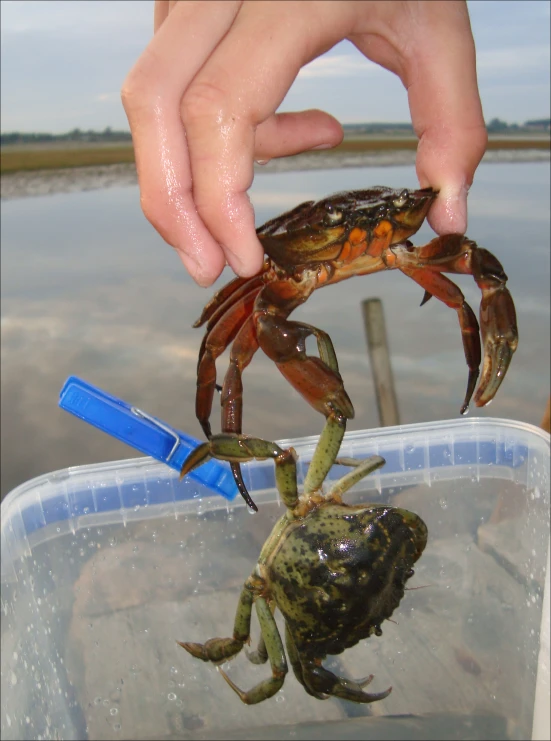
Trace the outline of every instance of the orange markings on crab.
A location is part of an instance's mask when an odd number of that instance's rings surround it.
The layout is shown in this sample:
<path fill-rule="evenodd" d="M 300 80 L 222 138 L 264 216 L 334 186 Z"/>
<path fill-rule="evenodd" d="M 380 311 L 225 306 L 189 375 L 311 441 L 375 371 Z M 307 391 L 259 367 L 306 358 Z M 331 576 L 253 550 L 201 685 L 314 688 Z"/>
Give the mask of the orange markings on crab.
<path fill-rule="evenodd" d="M 367 249 L 367 242 L 364 241 L 357 244 L 354 248 L 351 254 L 350 261 L 353 262 L 362 255 L 366 253 Z"/>
<path fill-rule="evenodd" d="M 514 303 L 506 287 L 507 277 L 497 258 L 463 235 L 451 234 L 437 237 L 424 246 L 415 247 L 409 240 L 421 226 L 439 192 L 429 188 L 412 191 L 377 187 L 368 190 L 339 193 L 317 202 L 307 202 L 259 227 L 256 232 L 267 256 L 262 271 L 251 279 L 235 279 L 210 301 L 197 324 L 208 321 L 207 334 L 200 351 L 198 367 L 197 412 L 205 433 L 210 436 L 209 416 L 216 382 L 214 364 L 221 353 L 236 338 L 222 395 L 222 429 L 240 431 L 242 410 L 242 372 L 259 346 L 277 365 L 280 371 L 313 408 L 325 415 L 340 419 L 342 428 L 355 413 L 340 376 L 332 342 L 326 333 L 308 324 L 288 320 L 289 315 L 318 288 L 345 280 L 355 275 L 366 275 L 389 269 L 399 269 L 425 289 L 424 303 L 433 296 L 457 312 L 469 372 L 466 395 L 460 412 L 466 412 L 477 383 L 481 358 L 481 334 L 484 341 L 484 364 L 473 401 L 479 406 L 487 404 L 497 393 L 517 346 L 518 336 Z M 480 309 L 481 332 L 475 314 L 466 302 L 460 289 L 442 273 L 466 273 L 472 275 L 482 294 Z M 315 335 L 320 357 L 306 355 L 306 340 Z"/>
<path fill-rule="evenodd" d="M 318 286 L 320 287 L 326 283 L 330 280 L 331 276 L 326 266 L 322 263 L 318 268 L 317 274 L 317 278 Z M 346 243 L 345 248 L 348 243 Z"/>
<path fill-rule="evenodd" d="M 386 265 L 387 269 L 393 269 L 398 268 L 396 255 L 392 251 L 391 249 L 386 249 L 384 252 L 384 261 Z"/>
<path fill-rule="evenodd" d="M 354 245 L 358 245 L 365 242 L 367 237 L 366 230 L 356 227 L 351 230 L 349 235 L 349 239 L 350 243 Z"/>
<path fill-rule="evenodd" d="M 392 224 L 386 220 L 382 220 L 373 230 L 373 235 L 378 238 L 386 238 L 391 237 L 393 230 Z"/>
<path fill-rule="evenodd" d="M 353 262 L 367 250 L 367 233 L 365 229 L 354 227 L 349 234 L 349 239 L 345 244 L 345 248 L 348 244 L 348 249 L 347 254 L 341 253 L 340 258 L 340 262 Z"/>
<path fill-rule="evenodd" d="M 340 262 L 347 262 L 350 260 L 350 256 L 352 251 L 352 249 L 350 241 L 346 241 L 343 246 L 338 258 Z"/>
<path fill-rule="evenodd" d="M 338 263 L 348 263 L 353 261 L 366 252 L 367 248 L 367 232 L 363 229 L 356 227 L 351 230 L 347 240 L 344 243 L 338 256 Z"/>

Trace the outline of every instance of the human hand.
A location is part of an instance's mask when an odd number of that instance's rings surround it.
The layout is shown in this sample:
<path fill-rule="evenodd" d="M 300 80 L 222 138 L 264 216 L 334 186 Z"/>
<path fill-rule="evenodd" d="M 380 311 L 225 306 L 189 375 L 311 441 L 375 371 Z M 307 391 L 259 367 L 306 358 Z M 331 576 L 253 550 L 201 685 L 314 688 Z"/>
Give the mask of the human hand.
<path fill-rule="evenodd" d="M 456 0 L 393 2 L 344 0 L 332 1 L 225 0 L 173 2 L 155 0 L 155 34 L 124 82 L 122 97 L 133 136 L 143 212 L 164 239 L 176 249 L 190 274 L 202 286 L 211 285 L 227 263 L 243 278 L 260 271 L 264 253 L 255 233 L 254 213 L 246 192 L 253 181 L 254 162 L 337 145 L 342 139 L 342 127 L 331 115 L 318 110 L 276 114 L 277 110 L 301 68 L 345 38 L 350 40 L 366 57 L 398 75 L 407 89 L 413 125 L 419 140 L 416 165 L 420 185 L 441 190 L 428 219 L 437 233 L 465 232 L 467 192 L 486 145 L 487 138 L 477 86 L 474 44 L 465 3 Z M 375 105 L 365 88 L 366 111 Z"/>

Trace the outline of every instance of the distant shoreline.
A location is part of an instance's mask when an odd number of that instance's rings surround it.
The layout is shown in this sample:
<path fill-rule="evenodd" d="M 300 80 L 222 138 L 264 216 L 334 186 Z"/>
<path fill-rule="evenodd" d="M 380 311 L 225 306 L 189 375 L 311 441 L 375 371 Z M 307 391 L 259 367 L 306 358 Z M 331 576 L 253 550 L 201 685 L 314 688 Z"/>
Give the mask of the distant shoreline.
<path fill-rule="evenodd" d="M 36 158 L 41 157 L 42 169 L 23 169 L 1 172 L 1 201 L 31 197 L 133 186 L 137 186 L 137 175 L 131 146 L 125 146 L 121 156 L 118 146 L 72 146 L 70 150 L 52 146 L 49 152 L 30 144 L 33 150 L 22 153 Z M 412 137 L 393 140 L 370 137 L 369 141 L 356 139 L 347 141 L 333 150 L 323 150 L 307 152 L 291 157 L 275 159 L 264 165 L 255 165 L 255 171 L 257 175 L 281 172 L 357 167 L 368 168 L 379 167 L 414 166 L 417 140 Z M 506 139 L 492 140 L 482 162 L 489 163 L 548 162 L 550 158 L 549 140 L 535 139 L 514 141 L 512 136 Z M 8 152 L 2 151 L 2 158 L 6 157 Z"/>
<path fill-rule="evenodd" d="M 0 149 L 0 173 L 4 175 L 27 171 L 57 170 L 71 168 L 128 164 L 134 162 L 134 151 L 131 143 L 52 142 L 47 144 L 6 145 Z M 356 135 L 345 139 L 339 146 L 331 150 L 323 150 L 307 154 L 314 157 L 340 156 L 355 153 L 380 153 L 415 151 L 418 143 L 417 138 L 413 136 Z M 498 136 L 489 137 L 488 151 L 504 150 L 537 150 L 550 151 L 551 141 L 549 135 L 514 135 Z"/>

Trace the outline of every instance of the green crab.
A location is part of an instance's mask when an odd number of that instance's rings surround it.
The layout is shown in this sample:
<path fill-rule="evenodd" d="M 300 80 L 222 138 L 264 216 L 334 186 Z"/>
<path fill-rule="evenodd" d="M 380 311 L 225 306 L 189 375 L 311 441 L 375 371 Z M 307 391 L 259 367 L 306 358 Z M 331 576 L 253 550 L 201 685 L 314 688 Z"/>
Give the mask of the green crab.
<path fill-rule="evenodd" d="M 373 675 L 357 680 L 343 679 L 323 667 L 322 662 L 327 655 L 339 654 L 371 635 L 382 635 L 381 624 L 392 615 L 402 599 L 406 582 L 413 574 L 413 566 L 424 550 L 427 540 L 427 527 L 420 517 L 406 510 L 378 504 L 346 505 L 341 496 L 364 477 L 386 463 L 379 455 L 362 461 L 337 458 L 344 432 L 342 422 L 329 417 L 326 423 L 305 478 L 302 496 L 298 493 L 295 449 L 283 449 L 275 443 L 235 433 L 218 434 L 196 449 L 185 463 L 183 475 L 211 457 L 241 463 L 254 459 L 274 459 L 276 484 L 286 509 L 263 546 L 256 566 L 245 583 L 239 599 L 232 637 L 210 639 L 205 644 L 177 642 L 192 655 L 206 662 L 221 664 L 237 655 L 250 640 L 250 626 L 254 603 L 262 633 L 257 651 L 245 654 L 254 663 L 270 662 L 271 676 L 247 691 L 241 691 L 220 668 L 220 673 L 245 704 L 257 704 L 275 695 L 282 687 L 288 668 L 283 642 L 274 618 L 275 608 L 279 609 L 285 621 L 285 639 L 288 656 L 296 677 L 308 693 L 319 700 L 334 696 L 357 703 L 369 703 L 386 698 L 392 689 L 372 694 L 362 689 L 373 680 Z M 354 467 L 324 495 L 321 488 L 333 462 Z"/>

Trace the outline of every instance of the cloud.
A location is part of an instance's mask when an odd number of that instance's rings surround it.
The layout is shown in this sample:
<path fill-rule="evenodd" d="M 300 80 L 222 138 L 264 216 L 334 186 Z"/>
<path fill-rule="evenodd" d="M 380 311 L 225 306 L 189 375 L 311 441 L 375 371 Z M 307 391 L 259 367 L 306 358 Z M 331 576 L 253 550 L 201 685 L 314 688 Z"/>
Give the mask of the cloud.
<path fill-rule="evenodd" d="M 543 45 L 534 46 L 520 46 L 479 51 L 477 55 L 477 70 L 482 73 L 491 72 L 509 76 L 512 72 L 524 75 L 527 71 L 538 70 L 548 70 L 550 62 L 550 47 Z"/>
<path fill-rule="evenodd" d="M 340 77 L 363 76 L 376 73 L 382 69 L 379 66 L 368 60 L 362 56 L 353 56 L 350 54 L 337 54 L 333 55 L 320 56 L 301 69 L 297 79 L 328 78 Z"/>
<path fill-rule="evenodd" d="M 116 92 L 102 93 L 96 96 L 96 100 L 99 102 L 109 102 L 107 103 L 116 102 L 120 102 L 120 91 L 114 91 Z"/>
<path fill-rule="evenodd" d="M 76 32 L 90 35 L 100 32 L 104 33 L 109 29 L 124 29 L 124 36 L 139 29 L 152 33 L 153 25 L 153 2 L 139 2 L 129 3 L 123 0 L 79 0 L 79 2 L 68 2 L 64 0 L 28 0 L 24 3 L 2 0 L 1 4 L 2 14 L 2 33 L 14 32 L 23 34 L 32 31 L 38 31 L 44 34 L 54 31 L 63 31 L 72 34 Z"/>
<path fill-rule="evenodd" d="M 31 2 L 2 2 L 1 46 L 2 62 L 2 130 L 63 132 L 76 127 L 85 129 L 124 128 L 128 126 L 118 91 L 130 69 L 151 39 L 153 3 L 94 0 Z M 548 116 L 549 86 L 549 3 L 528 1 L 499 3 L 468 2 L 478 53 L 479 81 L 486 119 L 497 117 L 511 121 Z M 367 59 L 347 40 L 303 67 L 281 106 L 281 110 L 325 109 L 343 122 L 378 121 L 407 121 L 409 117 L 406 95 L 398 78 Z M 499 23 L 495 22 L 495 8 L 500 7 Z"/>

